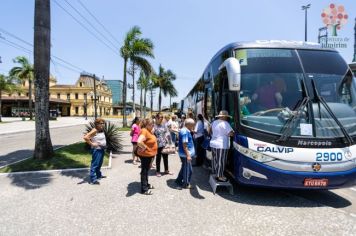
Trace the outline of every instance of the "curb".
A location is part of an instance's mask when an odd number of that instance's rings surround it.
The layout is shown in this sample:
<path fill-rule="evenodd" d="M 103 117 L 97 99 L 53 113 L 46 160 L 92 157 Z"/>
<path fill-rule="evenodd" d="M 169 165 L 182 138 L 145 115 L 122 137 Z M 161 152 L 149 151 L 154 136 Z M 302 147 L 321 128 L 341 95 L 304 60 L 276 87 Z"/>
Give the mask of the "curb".
<path fill-rule="evenodd" d="M 48 170 L 30 171 L 15 172 L 5 173 L 0 173 L 0 176 L 6 176 L 8 177 L 16 175 L 36 174 L 51 173 L 69 172 L 82 171 L 86 170 L 90 170 L 90 168 L 73 168 L 69 169 L 64 169 Z M 112 152 L 110 152 L 109 157 L 109 161 L 108 166 L 101 167 L 101 169 L 111 169 L 112 167 Z M 55 150 L 62 148 L 62 147 L 60 147 Z M 26 160 L 26 159 L 22 160 L 22 161 Z M 62 146 L 64 147 L 66 146 Z M 26 158 L 28 159 L 30 158 Z M 3 168 L 2 166 L 1 168 Z"/>

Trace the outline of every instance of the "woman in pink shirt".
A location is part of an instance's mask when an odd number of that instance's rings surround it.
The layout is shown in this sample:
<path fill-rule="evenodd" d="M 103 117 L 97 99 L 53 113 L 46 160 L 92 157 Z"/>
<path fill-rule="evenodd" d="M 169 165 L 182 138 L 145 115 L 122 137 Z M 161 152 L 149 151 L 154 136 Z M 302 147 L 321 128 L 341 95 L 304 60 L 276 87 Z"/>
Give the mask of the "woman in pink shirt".
<path fill-rule="evenodd" d="M 139 117 L 135 117 L 132 123 L 131 128 L 130 137 L 131 135 L 131 142 L 133 145 L 132 155 L 133 159 L 133 164 L 136 165 L 139 160 L 139 159 L 134 153 L 134 151 L 137 145 L 137 141 L 140 134 L 141 128 L 140 130 L 139 122 L 140 124 L 140 119 Z"/>

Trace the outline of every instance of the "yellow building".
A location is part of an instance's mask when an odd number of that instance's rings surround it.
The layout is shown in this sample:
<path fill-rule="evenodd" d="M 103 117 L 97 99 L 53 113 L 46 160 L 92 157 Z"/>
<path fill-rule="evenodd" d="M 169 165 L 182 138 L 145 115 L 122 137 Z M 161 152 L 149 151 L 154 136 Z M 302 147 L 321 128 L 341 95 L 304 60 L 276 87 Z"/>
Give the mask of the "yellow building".
<path fill-rule="evenodd" d="M 74 85 L 63 85 L 57 84 L 57 80 L 53 77 L 50 77 L 50 86 L 49 90 L 50 110 L 57 111 L 59 115 L 66 116 L 94 116 L 95 95 L 94 92 L 94 78 L 91 74 L 81 73 L 80 77 Z M 2 96 L 3 103 L 2 110 L 2 114 L 5 116 L 17 116 L 24 113 L 29 114 L 28 95 L 28 89 L 29 87 L 28 80 L 21 85 L 23 91 L 13 94 L 6 94 Z M 112 92 L 107 86 L 104 80 L 95 77 L 96 94 L 97 116 L 103 116 L 112 115 Z M 32 96 L 33 100 L 33 111 L 34 109 L 34 88 L 33 91 Z"/>

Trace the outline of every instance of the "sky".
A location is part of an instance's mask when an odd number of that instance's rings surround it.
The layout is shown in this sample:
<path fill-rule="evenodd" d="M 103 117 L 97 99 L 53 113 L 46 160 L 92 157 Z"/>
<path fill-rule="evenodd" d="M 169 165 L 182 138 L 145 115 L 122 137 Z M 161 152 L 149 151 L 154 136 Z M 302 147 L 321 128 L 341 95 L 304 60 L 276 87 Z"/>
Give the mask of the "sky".
<path fill-rule="evenodd" d="M 305 11 L 301 10 L 302 5 L 312 4 L 308 11 L 308 41 L 317 42 L 318 29 L 323 26 L 321 14 L 332 2 L 336 5 L 343 5 L 348 16 L 347 22 L 338 32 L 338 38 L 348 38 L 347 48 L 339 50 L 346 62 L 351 62 L 353 57 L 354 39 L 354 28 L 356 13 L 356 5 L 354 0 L 333 1 L 317 0 L 219 0 L 110 0 L 51 0 L 51 52 L 52 56 L 51 73 L 57 78 L 58 84 L 74 84 L 79 77 L 81 71 L 85 71 L 107 79 L 123 79 L 123 60 L 120 56 L 119 49 L 122 45 L 126 33 L 135 25 L 141 27 L 142 37 L 151 39 L 154 45 L 154 52 L 155 58 L 149 60 L 157 72 L 159 65 L 173 71 L 177 78 L 174 83 L 179 95 L 171 100 L 179 102 L 191 89 L 203 72 L 206 66 L 217 51 L 231 42 L 261 40 L 304 40 Z M 25 56 L 33 63 L 32 47 L 33 42 L 34 0 L 1 0 L 0 7 L 0 73 L 6 75 L 14 65 L 13 60 L 16 56 Z M 169 105 L 169 97 L 163 100 L 163 106 Z M 154 99 L 154 104 L 158 106 L 157 92 Z M 139 91 L 137 91 L 135 101 L 139 102 Z M 128 76 L 128 82 L 132 83 L 132 79 Z M 130 99 L 132 91 L 128 90 Z"/>

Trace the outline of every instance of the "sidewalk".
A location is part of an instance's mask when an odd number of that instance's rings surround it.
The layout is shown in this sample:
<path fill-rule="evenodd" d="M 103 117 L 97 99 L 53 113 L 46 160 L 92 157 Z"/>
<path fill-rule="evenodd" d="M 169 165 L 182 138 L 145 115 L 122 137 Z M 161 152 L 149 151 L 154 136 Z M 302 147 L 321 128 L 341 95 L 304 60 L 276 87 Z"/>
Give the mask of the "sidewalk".
<path fill-rule="evenodd" d="M 191 190 L 176 190 L 174 181 L 180 168 L 180 161 L 177 155 L 169 155 L 170 170 L 176 174 L 156 177 L 153 169 L 149 174 L 149 182 L 155 186 L 154 195 L 148 196 L 140 194 L 140 168 L 131 162 L 131 145 L 129 135 L 124 135 L 124 149 L 121 154 L 113 156 L 112 169 L 102 171 L 109 177 L 102 180 L 100 186 L 88 185 L 88 171 L 0 176 L 0 235 L 154 235 L 313 235 L 328 235 L 339 234 L 350 235 L 354 233 L 356 229 L 355 220 L 341 212 L 314 202 L 304 200 L 298 197 L 287 195 L 277 190 L 242 188 L 235 189 L 235 195 L 231 196 L 227 191 L 219 190 L 217 196 L 213 194 L 208 182 L 209 172 L 201 168 L 194 168 L 192 182 L 195 188 Z M 320 216 L 325 216 L 319 221 Z"/>
<path fill-rule="evenodd" d="M 3 123 L 0 123 L 0 135 L 10 134 L 15 133 L 33 131 L 35 130 L 35 121 L 31 121 L 27 117 L 26 121 L 22 121 L 22 118 L 17 118 L 19 117 L 11 118 L 6 117 L 2 118 Z M 84 117 L 58 117 L 57 120 L 50 120 L 49 123 L 50 129 L 57 128 L 87 124 L 90 120 L 94 119 L 92 117 L 88 117 L 86 121 Z M 119 122 L 121 120 L 112 118 L 107 120 Z"/>

